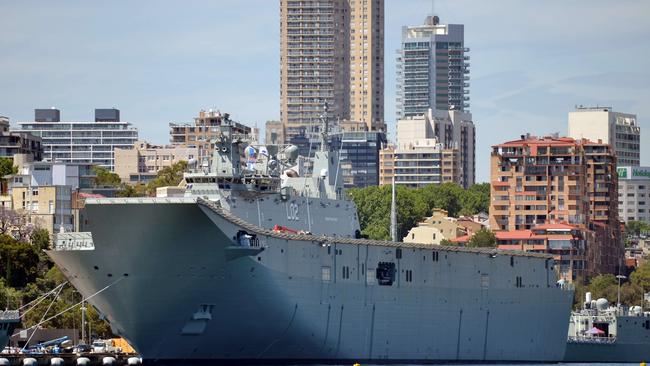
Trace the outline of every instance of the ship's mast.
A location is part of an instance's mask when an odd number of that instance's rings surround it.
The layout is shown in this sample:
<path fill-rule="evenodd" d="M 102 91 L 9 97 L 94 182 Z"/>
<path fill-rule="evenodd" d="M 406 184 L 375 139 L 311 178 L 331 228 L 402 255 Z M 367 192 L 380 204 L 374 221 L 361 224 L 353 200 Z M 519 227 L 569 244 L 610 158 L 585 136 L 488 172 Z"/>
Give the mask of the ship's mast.
<path fill-rule="evenodd" d="M 329 124 L 328 117 L 329 119 L 328 112 L 328 105 L 329 104 L 325 103 L 323 108 L 324 110 L 322 115 L 321 116 L 322 127 L 321 128 L 321 144 L 320 151 L 327 151 L 328 149 L 328 132 Z"/>

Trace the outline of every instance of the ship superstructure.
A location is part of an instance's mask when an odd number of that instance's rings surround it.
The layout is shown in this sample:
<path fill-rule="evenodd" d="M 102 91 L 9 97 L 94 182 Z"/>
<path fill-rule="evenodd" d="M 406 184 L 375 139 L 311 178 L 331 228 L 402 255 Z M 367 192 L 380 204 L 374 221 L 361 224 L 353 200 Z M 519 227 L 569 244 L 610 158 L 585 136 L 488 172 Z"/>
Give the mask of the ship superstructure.
<path fill-rule="evenodd" d="M 572 313 L 570 320 L 567 349 L 565 359 L 568 362 L 639 362 L 650 359 L 650 312 L 644 311 L 641 306 L 625 307 L 620 305 L 610 306 L 609 302 L 603 298 L 596 300 L 591 300 L 591 293 L 587 293 L 583 309 Z"/>
<path fill-rule="evenodd" d="M 556 281 L 553 258 L 543 254 L 409 244 L 361 239 L 355 204 L 344 197 L 337 153 L 327 147 L 327 124 L 324 116 L 322 145 L 315 154 L 312 175 L 302 176 L 292 166 L 296 159 L 294 147 L 258 147 L 247 144 L 245 137 L 230 134 L 226 126 L 216 142 L 212 164 L 195 163 L 195 172 L 185 175 L 183 197 L 88 199 L 80 217 L 80 233 L 60 233 L 49 255 L 70 281 L 109 322 L 114 332 L 127 339 L 146 360 L 174 364 L 182 360 L 214 362 L 253 363 L 370 361 L 558 361 L 563 358 L 572 291 Z"/>

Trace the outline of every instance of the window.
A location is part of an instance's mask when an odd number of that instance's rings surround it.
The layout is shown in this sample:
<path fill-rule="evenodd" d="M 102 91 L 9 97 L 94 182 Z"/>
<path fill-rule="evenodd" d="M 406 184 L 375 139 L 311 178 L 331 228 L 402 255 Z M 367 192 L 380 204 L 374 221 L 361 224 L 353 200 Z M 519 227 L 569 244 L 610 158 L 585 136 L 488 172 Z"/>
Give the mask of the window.
<path fill-rule="evenodd" d="M 343 266 L 342 269 L 342 278 L 345 279 L 349 279 L 350 277 L 350 270 L 349 266 Z"/>
<path fill-rule="evenodd" d="M 325 282 L 330 282 L 331 280 L 331 268 L 328 266 L 323 266 L 321 271 L 322 277 L 322 281 Z"/>
<path fill-rule="evenodd" d="M 439 261 L 439 253 L 435 251 L 432 254 L 432 260 L 435 262 Z"/>
<path fill-rule="evenodd" d="M 411 270 L 406 270 L 405 272 L 406 282 L 412 282 L 413 280 L 413 271 Z"/>
<path fill-rule="evenodd" d="M 516 279 L 516 287 L 521 288 L 523 287 L 522 278 L 521 276 L 517 276 Z"/>

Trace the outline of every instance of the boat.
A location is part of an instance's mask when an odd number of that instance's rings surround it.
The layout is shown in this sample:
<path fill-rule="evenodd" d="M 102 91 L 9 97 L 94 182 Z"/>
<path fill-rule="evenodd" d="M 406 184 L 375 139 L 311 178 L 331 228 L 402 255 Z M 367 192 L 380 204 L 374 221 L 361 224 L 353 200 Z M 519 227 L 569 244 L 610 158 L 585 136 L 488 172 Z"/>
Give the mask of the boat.
<path fill-rule="evenodd" d="M 573 290 L 558 282 L 553 257 L 543 254 L 480 248 L 447 247 L 362 239 L 355 204 L 344 195 L 338 152 L 329 148 L 327 114 L 323 113 L 320 146 L 314 155 L 312 173 L 301 173 L 296 164 L 295 146 L 252 146 L 247 137 L 234 134 L 227 118 L 222 120 L 211 163 L 191 162 L 196 171 L 185 174 L 183 197 L 111 198 L 87 199 L 81 212 L 79 232 L 59 233 L 47 254 L 89 303 L 109 322 L 115 335 L 125 338 L 148 363 L 169 364 L 204 362 L 210 364 L 392 362 L 554 362 L 563 360 Z"/>
<path fill-rule="evenodd" d="M 9 344 L 12 335 L 17 325 L 21 322 L 20 316 L 18 310 L 5 310 L 0 312 L 0 349 L 4 350 Z"/>
<path fill-rule="evenodd" d="M 650 359 L 650 312 L 644 311 L 641 306 L 634 306 L 627 308 L 621 305 L 611 306 L 607 300 L 603 298 L 596 300 L 591 300 L 591 293 L 587 293 L 583 309 L 572 313 L 570 320 L 567 348 L 565 358 L 565 362 L 598 362 L 639 363 Z"/>

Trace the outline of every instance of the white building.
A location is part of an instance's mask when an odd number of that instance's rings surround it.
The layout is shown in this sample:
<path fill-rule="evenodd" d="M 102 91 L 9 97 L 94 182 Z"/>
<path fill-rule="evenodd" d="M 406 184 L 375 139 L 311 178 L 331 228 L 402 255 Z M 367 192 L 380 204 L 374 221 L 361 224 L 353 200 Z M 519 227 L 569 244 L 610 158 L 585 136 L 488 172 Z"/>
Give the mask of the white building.
<path fill-rule="evenodd" d="M 132 183 L 147 182 L 155 178 L 159 171 L 181 161 L 188 161 L 199 158 L 199 150 L 197 146 L 189 147 L 184 145 L 174 146 L 164 146 L 152 145 L 145 141 L 138 141 L 129 149 L 115 148 L 115 173 L 118 174 L 123 182 Z"/>
<path fill-rule="evenodd" d="M 637 122 L 636 115 L 611 111 L 611 108 L 605 107 L 579 107 L 574 111 L 569 113 L 568 132 L 569 136 L 576 139 L 586 138 L 595 142 L 600 140 L 611 145 L 614 149 L 617 156 L 617 161 L 619 166 L 640 166 L 640 128 Z"/>
<path fill-rule="evenodd" d="M 459 24 L 440 25 L 438 16 L 430 16 L 425 19 L 425 25 L 402 27 L 402 47 L 398 50 L 397 67 L 397 118 L 402 119 L 406 117 L 424 114 L 429 108 L 444 110 L 452 109 L 459 110 L 466 110 L 469 106 L 469 68 L 468 57 L 469 48 L 464 47 L 464 26 Z"/>
<path fill-rule="evenodd" d="M 84 163 L 95 164 L 113 170 L 114 166 L 114 148 L 133 148 L 133 144 L 138 140 L 138 130 L 132 127 L 130 123 L 120 121 L 119 110 L 113 109 L 95 109 L 95 121 L 60 122 L 60 111 L 56 109 L 35 109 L 35 121 L 17 123 L 21 126 L 15 132 L 28 133 L 42 138 L 43 154 L 43 160 L 71 163 Z"/>
<path fill-rule="evenodd" d="M 458 151 L 459 177 L 459 184 L 467 188 L 475 183 L 475 129 L 471 113 L 454 110 L 435 110 L 429 109 L 426 114 L 399 119 L 397 123 L 397 149 L 407 149 L 412 146 L 432 145 L 429 140 L 433 139 L 440 144 L 442 149 L 454 149 Z"/>
<path fill-rule="evenodd" d="M 628 166 L 617 167 L 619 189 L 618 190 L 619 200 L 618 204 L 619 214 L 619 219 L 624 222 L 635 221 L 641 221 L 646 223 L 650 223 L 650 167 Z"/>

